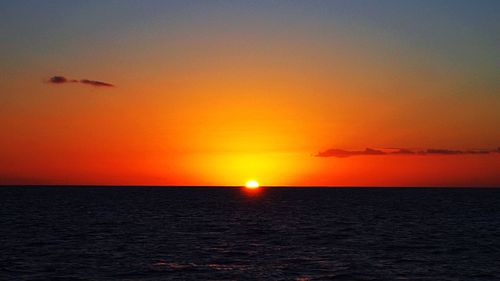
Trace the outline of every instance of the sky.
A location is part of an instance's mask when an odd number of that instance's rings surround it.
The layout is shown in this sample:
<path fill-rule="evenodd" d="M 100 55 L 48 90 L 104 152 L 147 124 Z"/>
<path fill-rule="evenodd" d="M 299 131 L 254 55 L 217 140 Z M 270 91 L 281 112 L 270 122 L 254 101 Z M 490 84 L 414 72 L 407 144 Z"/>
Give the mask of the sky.
<path fill-rule="evenodd" d="M 252 178 L 268 186 L 500 186 L 500 1 L 193 1 L 0 1 L 0 184 L 157 185 L 241 185 Z"/>

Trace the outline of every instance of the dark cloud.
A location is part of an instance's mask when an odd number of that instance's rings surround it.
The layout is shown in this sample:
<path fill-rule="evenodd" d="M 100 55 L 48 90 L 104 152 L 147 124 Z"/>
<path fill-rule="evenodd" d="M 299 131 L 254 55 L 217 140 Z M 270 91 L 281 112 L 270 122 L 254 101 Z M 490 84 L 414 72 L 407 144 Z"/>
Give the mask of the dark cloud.
<path fill-rule="evenodd" d="M 114 85 L 109 83 L 100 81 L 84 79 L 79 80 L 73 79 L 69 79 L 63 76 L 53 76 L 47 81 L 50 83 L 56 84 L 73 83 L 78 83 L 90 85 L 97 87 L 114 87 Z"/>
<path fill-rule="evenodd" d="M 315 156 L 322 157 L 334 157 L 343 158 L 352 156 L 369 155 L 381 155 L 388 154 L 383 151 L 369 148 L 364 149 L 366 150 L 359 151 L 353 150 L 331 149 L 321 152 L 320 152 Z"/>
<path fill-rule="evenodd" d="M 62 76 L 54 76 L 49 79 L 50 84 L 51 83 L 59 84 L 66 83 L 69 81 L 64 77 Z"/>
<path fill-rule="evenodd" d="M 396 150 L 390 153 L 393 154 L 397 154 L 401 155 L 410 154 L 408 155 L 416 154 L 416 152 L 409 149 L 400 149 Z"/>
<path fill-rule="evenodd" d="M 103 86 L 104 87 L 114 87 L 114 85 L 109 83 L 99 81 L 83 79 L 79 81 L 81 82 L 80 83 L 86 84 L 99 87 Z"/>
<path fill-rule="evenodd" d="M 470 154 L 488 154 L 496 152 L 496 150 L 459 150 L 439 149 L 428 149 L 425 151 L 420 152 L 420 154 L 437 155 L 451 155 Z"/>
<path fill-rule="evenodd" d="M 423 153 L 428 154 L 433 154 L 450 155 L 463 154 L 466 152 L 458 150 L 439 149 L 428 149 Z"/>
<path fill-rule="evenodd" d="M 367 148 L 364 150 L 350 150 L 334 149 L 330 149 L 320 152 L 315 155 L 317 157 L 331 157 L 344 158 L 354 156 L 363 156 L 386 155 L 461 155 L 480 154 L 500 153 L 500 148 L 492 150 L 461 150 L 439 149 L 414 150 L 408 149 L 385 149 L 381 150 L 377 149 Z"/>
<path fill-rule="evenodd" d="M 490 151 L 484 150 L 479 150 L 477 151 L 469 150 L 464 153 L 466 154 L 486 154 L 498 152 L 495 150 Z"/>

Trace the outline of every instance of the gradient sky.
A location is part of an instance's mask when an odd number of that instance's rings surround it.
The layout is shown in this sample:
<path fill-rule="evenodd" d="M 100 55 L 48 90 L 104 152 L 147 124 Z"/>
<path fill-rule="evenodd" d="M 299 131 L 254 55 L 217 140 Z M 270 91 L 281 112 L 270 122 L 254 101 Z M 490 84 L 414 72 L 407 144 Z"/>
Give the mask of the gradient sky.
<path fill-rule="evenodd" d="M 393 186 L 500 186 L 500 1 L 134 1 L 0 1 L 0 184 L 86 184 L 239 185 L 254 178 L 264 185 Z M 69 80 L 65 83 L 50 83 L 52 76 L 63 76 Z M 91 81 L 101 81 L 115 86 L 106 87 Z"/>

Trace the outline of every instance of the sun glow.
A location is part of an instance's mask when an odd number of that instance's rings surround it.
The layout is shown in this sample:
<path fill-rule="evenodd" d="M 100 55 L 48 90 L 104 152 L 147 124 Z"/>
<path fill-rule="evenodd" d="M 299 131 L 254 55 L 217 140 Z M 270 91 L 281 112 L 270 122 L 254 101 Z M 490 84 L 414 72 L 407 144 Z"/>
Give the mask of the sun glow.
<path fill-rule="evenodd" d="M 251 189 L 256 189 L 260 187 L 258 182 L 254 180 L 250 180 L 246 182 L 245 187 Z"/>

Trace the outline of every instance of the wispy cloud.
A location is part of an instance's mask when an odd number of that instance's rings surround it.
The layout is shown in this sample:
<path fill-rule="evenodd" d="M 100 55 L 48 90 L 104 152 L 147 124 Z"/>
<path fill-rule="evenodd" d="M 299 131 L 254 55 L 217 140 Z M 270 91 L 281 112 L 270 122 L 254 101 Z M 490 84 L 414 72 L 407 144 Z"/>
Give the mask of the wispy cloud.
<path fill-rule="evenodd" d="M 333 149 L 329 149 L 325 151 L 321 152 L 320 152 L 315 156 L 322 157 L 335 157 L 342 158 L 354 156 L 367 155 L 382 155 L 387 154 L 383 151 L 369 148 L 364 149 L 366 150 L 351 150 Z"/>
<path fill-rule="evenodd" d="M 354 156 L 366 156 L 389 155 L 422 155 L 426 156 L 437 155 L 464 155 L 477 154 L 484 155 L 494 153 L 500 153 L 500 147 L 496 149 L 468 150 L 462 150 L 440 149 L 432 149 L 416 150 L 400 148 L 398 149 L 377 149 L 367 148 L 364 150 L 354 150 L 332 149 L 325 150 L 320 152 L 315 155 L 317 157 L 331 157 L 344 158 Z"/>
<path fill-rule="evenodd" d="M 49 83 L 56 84 L 75 83 L 79 83 L 93 86 L 98 87 L 114 87 L 114 85 L 110 83 L 100 81 L 85 79 L 79 79 L 81 80 L 73 79 L 69 79 L 63 76 L 52 76 L 48 81 Z"/>
<path fill-rule="evenodd" d="M 114 87 L 114 85 L 112 84 L 100 81 L 90 80 L 86 79 L 82 79 L 81 81 L 80 79 L 80 83 L 86 84 L 99 87 Z"/>

